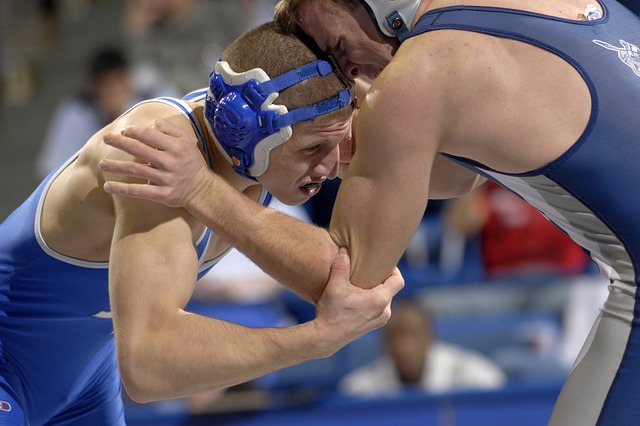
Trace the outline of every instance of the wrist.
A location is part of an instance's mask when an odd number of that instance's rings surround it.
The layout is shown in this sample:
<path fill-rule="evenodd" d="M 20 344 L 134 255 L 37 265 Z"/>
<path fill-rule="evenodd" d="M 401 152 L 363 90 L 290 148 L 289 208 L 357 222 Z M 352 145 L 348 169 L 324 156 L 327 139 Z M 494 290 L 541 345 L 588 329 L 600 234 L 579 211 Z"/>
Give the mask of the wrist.
<path fill-rule="evenodd" d="M 308 327 L 307 335 L 309 336 L 308 343 L 308 347 L 314 355 L 314 358 L 326 358 L 335 354 L 338 350 L 344 346 L 339 339 L 336 339 L 337 335 L 336 332 L 316 318 L 304 324 L 304 325 Z"/>
<path fill-rule="evenodd" d="M 183 207 L 193 214 L 194 212 L 207 207 L 206 194 L 214 191 L 213 186 L 216 184 L 218 176 L 213 171 L 206 167 L 201 167 L 197 172 L 193 180 L 192 186 L 185 198 Z"/>

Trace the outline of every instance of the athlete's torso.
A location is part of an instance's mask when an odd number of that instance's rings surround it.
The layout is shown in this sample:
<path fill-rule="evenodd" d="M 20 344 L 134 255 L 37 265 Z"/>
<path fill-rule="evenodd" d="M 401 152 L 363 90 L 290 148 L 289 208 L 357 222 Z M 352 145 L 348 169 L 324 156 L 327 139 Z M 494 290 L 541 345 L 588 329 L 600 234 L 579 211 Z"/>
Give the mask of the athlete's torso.
<path fill-rule="evenodd" d="M 633 284 L 637 281 L 640 255 L 640 220 L 637 215 L 640 208 L 640 197 L 635 196 L 640 183 L 640 170 L 636 164 L 640 154 L 640 139 L 634 125 L 640 100 L 640 21 L 615 1 L 603 1 L 604 17 L 593 21 L 563 19 L 507 9 L 459 6 L 428 11 L 414 28 L 413 34 L 436 30 L 455 29 L 518 40 L 541 48 L 567 61 L 581 76 L 588 87 L 592 105 L 590 117 L 583 133 L 564 153 L 547 164 L 526 173 L 506 173 L 478 162 L 476 157 L 457 154 L 452 158 L 514 191 L 543 213 L 592 254 L 604 274 L 610 278 Z M 513 140 L 514 147 L 518 147 L 519 140 Z"/>
<path fill-rule="evenodd" d="M 110 351 L 113 329 L 110 311 L 108 289 L 108 262 L 83 260 L 62 254 L 51 248 L 42 234 L 41 219 L 47 193 L 56 181 L 78 158 L 77 153 L 50 175 L 18 209 L 0 225 L 0 333 L 0 374 L 11 379 L 14 387 L 21 388 L 30 420 L 38 424 L 81 395 L 90 386 L 99 386 L 100 365 L 95 365 L 94 356 Z M 212 259 L 209 247 L 216 238 L 206 227 L 195 242 L 199 259 L 199 277 L 205 274 L 227 251 Z M 184 101 L 173 99 L 160 99 L 190 119 L 199 140 L 204 143 L 192 111 Z M 270 198 L 264 189 L 258 201 L 267 204 Z"/>

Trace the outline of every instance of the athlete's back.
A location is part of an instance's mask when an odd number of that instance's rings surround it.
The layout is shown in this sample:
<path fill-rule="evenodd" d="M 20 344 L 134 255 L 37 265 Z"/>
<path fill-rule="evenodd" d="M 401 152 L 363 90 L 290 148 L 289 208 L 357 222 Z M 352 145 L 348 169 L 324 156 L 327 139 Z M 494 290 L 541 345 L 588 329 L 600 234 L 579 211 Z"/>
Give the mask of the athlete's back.
<path fill-rule="evenodd" d="M 513 167 L 518 149 L 525 160 L 530 152 L 554 152 L 547 148 L 548 140 L 539 140 L 537 146 L 535 128 L 528 134 L 512 140 L 514 154 L 507 149 L 502 162 L 475 153 L 472 147 L 461 153 L 453 150 L 444 154 L 512 190 L 538 209 L 588 251 L 599 266 L 602 274 L 612 281 L 609 298 L 560 396 L 551 420 L 552 425 L 633 424 L 640 415 L 635 396 L 640 392 L 640 368 L 636 361 L 640 348 L 640 334 L 637 330 L 636 296 L 639 280 L 640 260 L 640 199 L 634 195 L 640 185 L 640 169 L 636 166 L 640 155 L 640 139 L 634 125 L 640 100 L 640 20 L 614 1 L 601 1 L 603 15 L 586 10 L 584 19 L 565 19 L 504 8 L 464 6 L 433 10 L 423 16 L 414 29 L 414 34 L 439 30 L 459 30 L 479 33 L 538 47 L 541 55 L 556 56 L 571 66 L 583 82 L 589 97 L 589 115 L 581 133 L 573 141 L 565 139 L 560 154 L 531 169 Z M 503 106 L 519 111 L 524 128 L 531 121 L 542 128 L 545 124 L 537 115 L 521 108 L 526 102 L 515 102 Z M 543 99 L 548 95 L 549 87 L 541 86 L 538 96 Z M 559 117 L 551 122 L 564 122 L 563 111 L 553 111 Z M 524 89 L 523 96 L 535 96 L 534 92 Z M 551 142 L 562 142 L 561 138 L 550 137 Z M 549 108 L 558 108 L 552 101 Z"/>

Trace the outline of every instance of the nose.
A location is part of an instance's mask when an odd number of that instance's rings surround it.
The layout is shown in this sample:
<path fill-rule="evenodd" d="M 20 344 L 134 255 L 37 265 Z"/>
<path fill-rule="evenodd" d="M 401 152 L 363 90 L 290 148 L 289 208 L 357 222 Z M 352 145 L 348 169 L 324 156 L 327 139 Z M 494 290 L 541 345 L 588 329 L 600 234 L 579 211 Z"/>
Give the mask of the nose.
<path fill-rule="evenodd" d="M 340 144 L 338 144 L 321 159 L 312 169 L 312 174 L 316 176 L 320 176 L 325 177 L 330 180 L 335 179 L 338 175 L 340 168 L 340 157 L 341 151 Z"/>
<path fill-rule="evenodd" d="M 346 59 L 345 55 L 341 55 L 343 56 L 338 60 L 341 70 L 345 77 L 352 81 L 360 75 L 360 70 L 358 65 Z"/>

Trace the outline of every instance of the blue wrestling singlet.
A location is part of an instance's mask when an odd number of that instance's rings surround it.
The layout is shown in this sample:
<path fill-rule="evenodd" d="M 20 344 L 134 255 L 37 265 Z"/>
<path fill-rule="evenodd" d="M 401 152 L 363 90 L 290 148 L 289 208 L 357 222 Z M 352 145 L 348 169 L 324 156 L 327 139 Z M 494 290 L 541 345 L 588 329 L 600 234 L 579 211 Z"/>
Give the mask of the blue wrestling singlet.
<path fill-rule="evenodd" d="M 0 225 L 0 425 L 45 425 L 112 426 L 124 424 L 124 413 L 120 394 L 121 384 L 117 369 L 108 291 L 108 263 L 90 262 L 64 256 L 50 249 L 40 234 L 40 219 L 44 200 L 48 189 L 59 173 L 77 158 L 76 154 L 44 180 L 31 196 Z M 206 147 L 198 120 L 189 106 L 180 100 L 165 98 L 156 100 L 171 105 L 191 120 L 199 140 Z M 220 259 L 205 262 L 204 258 L 211 234 L 207 228 L 197 243 L 199 262 L 199 278 Z M 271 196 L 263 190 L 260 201 L 267 205 Z"/>
<path fill-rule="evenodd" d="M 457 6 L 432 10 L 422 16 L 408 37 L 440 29 L 471 31 L 518 40 L 537 46 L 563 58 L 581 74 L 591 93 L 592 109 L 588 125 L 579 140 L 563 155 L 540 169 L 520 174 L 511 174 L 492 169 L 469 159 L 449 156 L 456 161 L 512 190 L 540 211 L 590 253 L 602 272 L 611 282 L 609 297 L 560 395 L 550 423 L 557 426 L 630 425 L 640 423 L 640 309 L 638 293 L 640 261 L 640 134 L 637 126 L 640 104 L 640 20 L 614 0 L 599 1 L 605 11 L 602 19 L 573 21 L 521 11 L 490 7 Z"/>

